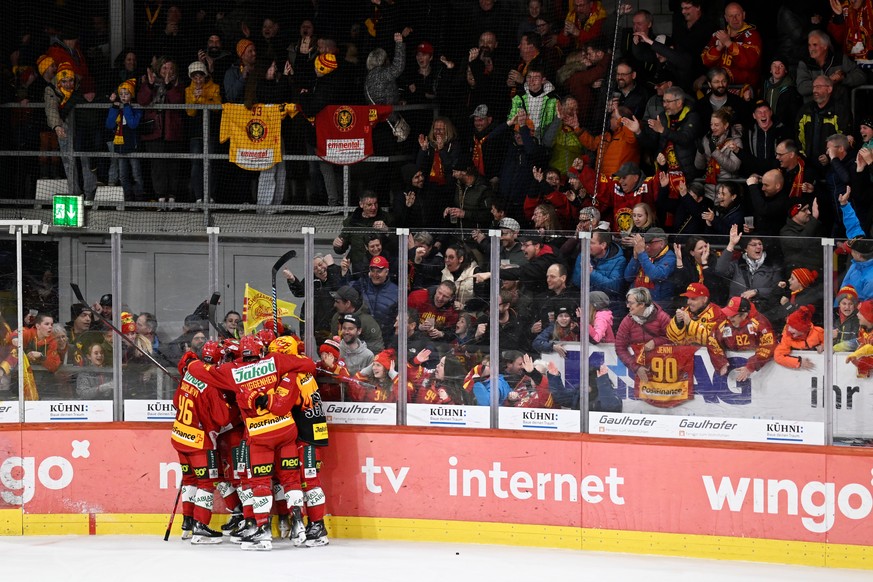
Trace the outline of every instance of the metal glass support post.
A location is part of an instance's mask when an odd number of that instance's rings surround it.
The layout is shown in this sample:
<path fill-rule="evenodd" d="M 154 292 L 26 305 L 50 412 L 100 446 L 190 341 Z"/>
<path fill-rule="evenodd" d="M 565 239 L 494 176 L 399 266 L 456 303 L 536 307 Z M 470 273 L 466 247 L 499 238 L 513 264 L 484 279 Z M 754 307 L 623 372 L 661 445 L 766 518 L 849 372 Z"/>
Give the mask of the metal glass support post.
<path fill-rule="evenodd" d="M 304 345 L 308 346 L 309 356 L 316 361 L 318 360 L 318 352 L 315 343 L 314 316 L 314 278 L 312 266 L 314 263 L 314 241 L 315 227 L 302 227 L 301 232 L 304 244 L 303 255 L 304 273 L 309 272 L 309 276 L 304 277 L 304 313 L 303 317 L 305 325 L 304 334 Z"/>
<path fill-rule="evenodd" d="M 491 253 L 489 258 L 491 275 L 489 290 L 489 338 L 490 378 L 486 381 L 490 382 L 490 428 L 499 428 L 499 373 L 500 367 L 499 334 L 499 295 L 501 282 L 500 271 L 500 241 L 501 229 L 489 229 L 490 247 Z"/>
<path fill-rule="evenodd" d="M 121 322 L 120 317 L 122 301 L 122 272 L 121 267 L 122 227 L 109 227 L 111 250 L 111 289 L 113 297 L 113 324 L 117 329 L 121 329 Z M 114 382 L 113 399 L 113 420 L 118 421 L 123 420 L 122 357 L 113 357 L 113 378 Z M 113 334 L 113 354 L 120 355 L 123 350 L 123 343 L 119 334 Z"/>
<path fill-rule="evenodd" d="M 397 335 L 398 339 L 397 368 L 399 378 L 397 400 L 398 404 L 396 421 L 398 425 L 405 425 L 407 417 L 407 392 L 406 388 L 408 379 L 407 369 L 408 349 L 407 323 L 408 315 L 408 278 L 406 270 L 408 249 L 405 243 L 410 233 L 409 229 L 399 228 L 395 230 L 398 240 L 398 315 Z"/>
<path fill-rule="evenodd" d="M 835 242 L 833 238 L 822 238 L 823 266 L 822 272 L 826 274 L 825 278 L 823 306 L 824 338 L 824 373 L 822 402 L 824 411 L 825 433 L 825 445 L 833 445 L 834 426 L 834 397 L 833 342 L 833 325 L 829 322 L 833 315 L 834 292 L 833 283 L 833 254 Z"/>
<path fill-rule="evenodd" d="M 218 279 L 219 251 L 218 241 L 220 232 L 220 227 L 207 227 L 206 229 L 208 240 L 208 277 L 210 296 L 215 292 L 220 292 L 221 290 Z M 210 328 L 210 339 L 214 340 L 219 339 L 217 335 L 217 330 Z"/>
<path fill-rule="evenodd" d="M 350 165 L 343 165 L 343 196 L 344 216 L 348 216 L 348 210 L 350 198 Z"/>
<path fill-rule="evenodd" d="M 23 327 L 23 281 L 22 240 L 22 228 L 27 228 L 23 226 L 11 226 L 10 230 L 14 229 L 16 241 L 16 288 L 17 314 L 16 329 L 19 330 L 18 369 L 19 422 L 24 423 L 25 419 L 24 376 L 24 366 L 23 361 L 26 356 L 21 344 Z"/>
<path fill-rule="evenodd" d="M 586 326 L 580 320 L 580 373 L 579 383 L 580 397 L 581 428 L 583 433 L 589 433 L 589 389 L 590 361 L 589 357 L 590 339 Z M 580 304 L 584 321 L 588 321 L 590 294 L 590 270 L 586 268 L 590 261 L 590 252 L 591 232 L 580 232 L 578 234 L 581 244 L 580 254 L 582 258 Z M 568 380 L 565 376 L 564 381 Z"/>

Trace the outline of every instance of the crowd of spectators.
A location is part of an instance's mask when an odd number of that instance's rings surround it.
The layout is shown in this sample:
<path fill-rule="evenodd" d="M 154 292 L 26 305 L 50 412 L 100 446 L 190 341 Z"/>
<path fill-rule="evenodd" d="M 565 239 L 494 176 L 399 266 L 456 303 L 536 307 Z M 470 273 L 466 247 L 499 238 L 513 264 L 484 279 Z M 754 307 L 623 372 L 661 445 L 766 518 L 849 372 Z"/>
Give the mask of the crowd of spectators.
<path fill-rule="evenodd" d="M 108 94 L 106 123 L 118 161 L 118 176 L 133 199 L 208 199 L 196 167 L 184 182 L 166 178 L 181 172 L 176 161 L 142 160 L 150 173 L 121 162 L 131 142 L 146 152 L 214 151 L 218 144 L 204 142 L 196 112 L 147 110 L 139 121 L 128 103 L 297 103 L 303 113 L 283 121 L 284 153 L 312 153 L 316 145 L 311 119 L 327 104 L 433 104 L 440 112 L 433 120 L 408 112 L 412 136 L 398 144 L 386 123 L 373 128 L 375 153 L 410 153 L 414 163 L 384 166 L 354 196 L 358 204 L 333 242 L 333 254 L 318 255 L 313 266 L 316 338 L 334 343 L 349 375 L 378 390 L 350 390 L 349 394 L 397 398 L 387 387 L 395 370 L 397 334 L 406 330 L 418 384 L 410 384 L 412 401 L 458 401 L 425 387 L 434 364 L 464 372 L 467 393 L 490 373 L 487 326 L 498 325 L 507 388 L 500 402 L 518 406 L 556 406 L 549 370 L 527 359 L 539 353 L 565 354 L 564 342 L 588 340 L 614 344 L 620 360 L 639 378 L 648 377 L 640 352 L 668 343 L 707 346 L 717 373 L 729 372 L 725 349 L 755 351 L 736 378 L 743 380 L 775 358 L 777 364 L 808 368 L 812 362 L 790 355 L 790 349 L 823 349 L 816 330 L 827 324 L 839 329 L 839 348 L 854 353 L 867 344 L 873 296 L 871 222 L 873 113 L 864 99 L 853 104 L 852 90 L 868 82 L 873 37 L 868 2 L 776 3 L 777 17 L 763 35 L 740 3 L 672 2 L 673 30 L 656 30 L 652 13 L 598 0 L 544 1 L 479 0 L 475 2 L 373 2 L 334 21 L 300 7 L 266 15 L 244 2 L 237 11 L 187 14 L 175 3 L 163 3 L 144 40 L 112 68 L 88 68 L 77 30 L 61 26 L 40 46 L 35 39 L 16 53 L 18 69 L 32 67 L 30 83 L 18 88 L 21 99 L 45 96 L 47 122 L 33 125 L 34 135 L 52 129 L 63 152 L 89 122 L 67 116 L 78 100 Z M 338 204 L 338 176 L 332 164 L 288 162 L 252 187 L 253 175 L 222 166 L 231 192 L 270 191 L 272 203 L 282 202 L 286 177 L 307 179 L 310 201 Z M 838 250 L 838 311 L 824 305 L 820 236 L 852 239 Z M 64 162 L 68 179 L 88 197 L 94 165 L 79 157 L 80 165 Z M 409 279 L 409 322 L 397 322 L 397 277 Z M 489 279 L 500 276 L 499 321 L 489 322 Z M 577 304 L 585 271 L 593 298 L 588 307 Z M 290 292 L 303 296 L 302 279 L 286 271 Z M 590 256 L 582 256 L 579 232 L 591 233 Z M 490 253 L 500 252 L 500 273 L 489 272 Z M 488 229 L 500 229 L 500 249 L 492 249 Z M 407 241 L 392 235 L 395 226 L 412 229 Z M 47 155 L 39 173 L 58 172 Z M 399 246 L 408 250 L 407 264 L 397 265 Z"/>

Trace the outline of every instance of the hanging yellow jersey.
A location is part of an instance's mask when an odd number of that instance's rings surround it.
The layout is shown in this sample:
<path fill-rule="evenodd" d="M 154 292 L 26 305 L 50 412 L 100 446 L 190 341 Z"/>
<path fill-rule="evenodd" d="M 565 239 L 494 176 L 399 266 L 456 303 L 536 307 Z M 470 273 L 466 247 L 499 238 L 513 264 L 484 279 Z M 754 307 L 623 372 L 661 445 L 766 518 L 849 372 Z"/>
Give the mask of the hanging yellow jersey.
<path fill-rule="evenodd" d="M 298 108 L 293 104 L 254 104 L 250 110 L 241 104 L 225 103 L 222 107 L 222 116 L 220 130 L 220 143 L 230 140 L 230 151 L 229 160 L 243 169 L 261 171 L 269 169 L 282 160 L 281 135 L 281 120 L 287 115 L 295 116 Z"/>

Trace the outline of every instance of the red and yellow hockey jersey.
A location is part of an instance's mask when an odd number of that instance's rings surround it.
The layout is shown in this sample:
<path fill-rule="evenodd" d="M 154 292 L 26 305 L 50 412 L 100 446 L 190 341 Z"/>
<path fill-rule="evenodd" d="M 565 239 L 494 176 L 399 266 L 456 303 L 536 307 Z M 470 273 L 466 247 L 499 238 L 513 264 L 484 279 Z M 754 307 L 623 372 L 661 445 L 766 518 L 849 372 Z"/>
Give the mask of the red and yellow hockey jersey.
<path fill-rule="evenodd" d="M 330 105 L 323 108 L 315 118 L 316 138 L 316 155 L 329 162 L 342 165 L 357 163 L 373 154 L 372 139 L 372 127 L 387 118 L 393 110 L 392 106 L 378 105 L 360 106 Z"/>
<path fill-rule="evenodd" d="M 640 350 L 636 362 L 646 369 L 648 379 L 644 382 L 637 376 L 635 384 L 636 397 L 655 406 L 667 408 L 676 406 L 694 398 L 694 355 L 699 346 L 691 345 L 675 345 L 665 344 L 656 347 L 651 351 Z"/>
<path fill-rule="evenodd" d="M 241 104 L 225 103 L 222 107 L 222 114 L 220 130 L 220 143 L 230 140 L 230 153 L 229 160 L 240 167 L 247 170 L 263 171 L 272 168 L 275 164 L 280 162 L 282 157 L 281 122 L 287 114 L 293 117 L 298 111 L 297 106 L 293 104 L 254 104 L 250 110 Z"/>

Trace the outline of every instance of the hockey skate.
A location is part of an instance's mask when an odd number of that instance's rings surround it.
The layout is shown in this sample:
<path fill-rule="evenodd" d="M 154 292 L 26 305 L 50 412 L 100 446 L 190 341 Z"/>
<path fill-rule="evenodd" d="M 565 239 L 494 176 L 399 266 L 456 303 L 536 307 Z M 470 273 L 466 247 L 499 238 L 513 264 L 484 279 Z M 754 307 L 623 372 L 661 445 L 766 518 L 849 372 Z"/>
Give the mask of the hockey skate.
<path fill-rule="evenodd" d="M 193 528 L 193 534 L 191 538 L 191 544 L 214 544 L 221 543 L 223 539 L 223 534 L 208 527 L 207 525 L 195 520 Z"/>
<path fill-rule="evenodd" d="M 241 545 L 241 550 L 268 551 L 272 549 L 272 534 L 268 523 L 258 527 L 250 534 L 242 538 Z"/>
<path fill-rule="evenodd" d="M 230 518 L 225 524 L 221 526 L 222 534 L 228 536 L 232 534 L 232 532 L 238 528 L 240 524 L 244 522 L 244 518 L 242 513 L 233 513 Z"/>
<path fill-rule="evenodd" d="M 194 525 L 194 520 L 192 516 L 183 516 L 183 520 L 181 528 L 182 532 L 181 539 L 186 540 L 191 539 Z"/>
<path fill-rule="evenodd" d="M 230 533 L 230 541 L 234 543 L 242 543 L 242 539 L 253 533 L 258 529 L 255 521 L 253 518 L 249 518 L 238 525 L 237 529 Z"/>
<path fill-rule="evenodd" d="M 326 528 L 322 519 L 308 523 L 305 533 L 306 538 L 304 546 L 308 547 L 318 547 L 328 545 L 329 541 Z"/>
<path fill-rule="evenodd" d="M 303 521 L 301 507 L 291 507 L 291 524 L 290 539 L 295 547 L 299 547 L 303 546 L 306 540 L 306 530 Z"/>

